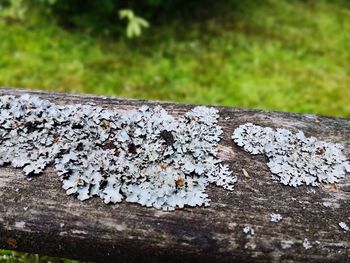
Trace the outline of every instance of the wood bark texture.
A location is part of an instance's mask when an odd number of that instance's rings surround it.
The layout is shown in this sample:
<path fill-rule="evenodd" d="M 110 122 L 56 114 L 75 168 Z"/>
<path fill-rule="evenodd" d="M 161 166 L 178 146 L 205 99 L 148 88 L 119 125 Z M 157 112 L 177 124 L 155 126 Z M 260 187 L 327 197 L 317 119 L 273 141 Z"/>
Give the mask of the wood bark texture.
<path fill-rule="evenodd" d="M 0 247 L 40 254 L 84 260 L 104 262 L 350 262 L 350 232 L 345 232 L 339 226 L 339 222 L 350 222 L 350 175 L 336 185 L 324 185 L 320 187 L 302 187 L 294 188 L 282 185 L 273 181 L 264 156 L 254 156 L 247 153 L 233 143 L 231 136 L 234 129 L 247 122 L 270 127 L 283 127 L 294 131 L 303 130 L 307 136 L 315 136 L 323 140 L 342 143 L 345 148 L 345 155 L 350 159 L 350 119 L 345 119 L 310 115 L 224 107 L 217 107 L 220 112 L 219 124 L 224 130 L 224 135 L 220 145 L 220 158 L 229 165 L 238 178 L 234 192 L 229 192 L 210 185 L 208 191 L 211 202 L 210 207 L 187 208 L 170 212 L 166 212 L 125 202 L 118 204 L 106 205 L 98 197 L 82 202 L 72 196 L 67 196 L 58 177 L 52 168 L 47 168 L 43 174 L 28 181 L 20 169 L 8 167 L 0 167 Z M 62 105 L 91 103 L 120 112 L 132 111 L 142 105 L 156 106 L 160 105 L 175 116 L 181 116 L 194 106 L 188 105 L 160 102 L 111 98 L 98 96 L 65 94 L 13 89 L 0 89 L 0 95 L 20 95 L 29 93 Z M 270 213 L 280 213 L 284 218 L 279 222 L 270 222 Z M 243 232 L 244 226 L 252 226 L 256 232 L 253 236 Z M 302 244 L 307 238 L 313 247 L 306 250 Z M 289 248 L 282 246 L 282 240 L 293 242 Z M 242 173 L 243 168 L 249 173 Z"/>

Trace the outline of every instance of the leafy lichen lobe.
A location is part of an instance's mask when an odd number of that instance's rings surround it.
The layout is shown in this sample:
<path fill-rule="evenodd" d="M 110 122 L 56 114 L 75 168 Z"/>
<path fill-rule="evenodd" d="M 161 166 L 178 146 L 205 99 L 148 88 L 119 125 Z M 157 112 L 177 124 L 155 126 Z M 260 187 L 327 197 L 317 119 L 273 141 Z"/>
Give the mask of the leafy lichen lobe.
<path fill-rule="evenodd" d="M 144 105 L 138 109 L 121 115 L 114 111 L 91 105 L 69 105 L 63 106 L 29 95 L 24 95 L 20 97 L 8 96 L 0 96 L 0 165 L 10 164 L 14 167 L 21 167 L 27 176 L 41 173 L 49 164 L 53 164 L 67 194 L 75 194 L 81 201 L 98 195 L 105 203 L 126 201 L 165 210 L 173 210 L 177 207 L 209 205 L 210 200 L 205 190 L 210 182 L 231 191 L 236 180 L 228 167 L 217 158 L 217 146 L 222 134 L 222 129 L 217 125 L 218 113 L 216 109 L 199 106 L 193 109 L 180 118 L 176 118 L 160 107 L 151 108 Z"/>
<path fill-rule="evenodd" d="M 314 137 L 306 137 L 302 131 L 294 133 L 286 129 L 280 128 L 275 130 L 269 127 L 263 127 L 249 123 L 247 123 L 238 127 L 233 133 L 232 138 L 238 146 L 242 147 L 246 151 L 252 154 L 265 154 L 269 159 L 268 165 L 276 180 L 283 184 L 296 187 L 304 184 L 309 185 L 316 186 L 322 183 L 335 183 L 345 176 L 346 172 L 350 172 L 350 164 L 343 153 L 343 146 L 336 143 L 332 143 L 320 140 Z"/>

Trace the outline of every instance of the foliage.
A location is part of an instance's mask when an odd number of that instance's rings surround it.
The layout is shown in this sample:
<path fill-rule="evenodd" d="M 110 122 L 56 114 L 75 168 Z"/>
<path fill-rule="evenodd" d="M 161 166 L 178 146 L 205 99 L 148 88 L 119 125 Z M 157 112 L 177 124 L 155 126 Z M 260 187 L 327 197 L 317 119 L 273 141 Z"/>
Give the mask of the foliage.
<path fill-rule="evenodd" d="M 0 0 L 0 16 L 5 17 L 9 20 L 25 21 L 27 23 L 40 20 L 45 23 L 53 18 L 66 28 L 83 30 L 84 32 L 93 33 L 96 35 L 117 35 L 123 32 L 126 26 L 126 35 L 131 38 L 141 35 L 142 29 L 149 26 L 149 20 L 152 24 L 161 22 L 166 23 L 173 19 L 198 17 L 203 18 L 203 15 L 213 12 L 213 7 L 217 6 L 214 1 L 208 0 L 194 0 L 190 1 L 182 0 L 142 0 L 144 1 L 132 0 L 125 1 L 117 0 L 105 0 L 101 1 L 89 0 Z M 119 19 L 126 19 L 126 25 Z"/>
<path fill-rule="evenodd" d="M 124 26 L 120 21 L 120 19 L 126 19 L 127 22 L 126 27 L 126 35 L 131 38 L 141 35 L 142 28 L 148 27 L 148 23 L 145 19 L 135 15 L 134 6 L 137 6 L 136 3 L 132 5 L 128 4 L 130 1 L 107 0 L 101 1 L 96 1 L 90 0 L 86 1 L 80 0 L 62 0 L 58 1 L 46 0 L 29 0 L 35 3 L 39 1 L 50 9 L 60 23 L 66 27 L 84 29 L 99 34 L 121 33 Z M 161 2 L 161 0 L 146 0 L 145 2 L 151 5 L 153 5 Z"/>
<path fill-rule="evenodd" d="M 308 2 L 271 1 L 266 4 L 253 6 L 243 3 L 236 9 L 227 9 L 229 14 L 221 13 L 216 17 L 184 24 L 181 20 L 150 28 L 149 32 L 136 41 L 131 42 L 126 39 L 97 38 L 82 32 L 64 30 L 51 23 L 34 27 L 21 24 L 9 25 L 0 21 L 0 84 L 8 86 L 29 87 L 74 92 L 96 93 L 121 96 L 198 103 L 230 105 L 288 111 L 306 112 L 348 117 L 350 116 L 350 52 L 348 46 L 350 35 L 345 32 L 350 32 L 350 6 L 322 1 L 313 4 Z"/>
<path fill-rule="evenodd" d="M 13 19 L 20 20 L 24 20 L 25 15 L 27 11 L 27 7 L 24 4 L 23 0 L 10 0 L 6 1 L 0 1 L 0 13 L 3 18 Z"/>
<path fill-rule="evenodd" d="M 24 253 L 6 250 L 0 250 L 0 263 L 22 263 L 20 262 L 27 263 L 43 263 L 47 262 L 54 263 L 78 263 L 79 261 L 63 259 L 44 256 L 35 255 L 35 254 Z"/>
<path fill-rule="evenodd" d="M 113 4 L 121 1 L 107 1 L 96 3 L 90 1 L 84 2 L 72 0 L 68 1 L 44 0 L 0 0 L 0 16 L 8 20 L 25 22 L 28 24 L 31 20 L 36 19 L 38 15 L 42 16 L 43 13 L 51 14 L 56 14 L 59 21 L 66 23 L 71 26 L 80 26 L 81 28 L 92 29 L 97 29 L 105 33 L 116 32 L 121 29 L 120 21 L 116 21 L 119 12 L 119 19 L 126 19 L 127 23 L 126 28 L 126 36 L 131 38 L 140 36 L 143 28 L 149 27 L 149 23 L 141 17 L 135 15 L 134 11 L 130 9 L 120 9 L 118 12 L 117 7 L 123 6 L 119 4 L 117 5 Z M 156 3 L 156 0 L 149 0 L 150 3 Z M 103 24 L 99 24 L 101 20 Z"/>
<path fill-rule="evenodd" d="M 147 21 L 140 17 L 136 16 L 132 10 L 128 9 L 122 9 L 124 10 L 120 10 L 119 13 L 121 19 L 127 19 L 128 23 L 126 30 L 126 33 L 127 37 L 131 38 L 140 36 L 141 34 L 142 28 L 146 28 L 149 27 L 149 23 Z"/>

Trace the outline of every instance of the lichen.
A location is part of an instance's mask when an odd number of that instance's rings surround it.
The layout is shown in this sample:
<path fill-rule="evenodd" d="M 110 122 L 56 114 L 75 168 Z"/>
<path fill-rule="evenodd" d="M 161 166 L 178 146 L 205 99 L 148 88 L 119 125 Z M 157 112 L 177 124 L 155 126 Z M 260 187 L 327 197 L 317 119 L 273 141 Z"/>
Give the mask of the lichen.
<path fill-rule="evenodd" d="M 346 232 L 350 231 L 350 229 L 348 225 L 344 222 L 340 222 L 339 225 L 344 232 Z"/>
<path fill-rule="evenodd" d="M 255 233 L 255 229 L 253 227 L 249 226 L 245 226 L 243 229 L 243 232 L 248 235 L 249 234 L 250 235 L 254 235 Z"/>
<path fill-rule="evenodd" d="M 307 250 L 311 248 L 312 248 L 312 246 L 310 242 L 306 237 L 303 242 L 303 246 L 305 250 Z"/>
<path fill-rule="evenodd" d="M 217 125 L 218 113 L 215 108 L 196 107 L 178 119 L 170 115 L 167 111 L 160 107 L 151 108 L 143 105 L 138 110 L 123 114 L 119 114 L 114 111 L 91 105 L 69 105 L 63 106 L 29 95 L 19 97 L 11 96 L 0 96 L 0 165 L 10 164 L 14 167 L 22 168 L 28 177 L 42 172 L 48 165 L 53 164 L 67 194 L 75 194 L 81 201 L 97 195 L 106 203 L 117 203 L 122 201 L 133 202 L 149 207 L 173 211 L 176 207 L 209 205 L 210 200 L 205 190 L 210 182 L 228 190 L 232 190 L 236 179 L 228 167 L 217 158 L 217 146 L 222 134 L 222 129 Z"/>
<path fill-rule="evenodd" d="M 271 213 L 270 216 L 270 222 L 278 222 L 282 220 L 283 218 L 281 214 L 277 213 Z"/>
<path fill-rule="evenodd" d="M 280 128 L 275 130 L 269 127 L 263 127 L 248 123 L 238 127 L 233 133 L 232 138 L 236 143 L 246 151 L 252 154 L 265 154 L 269 160 L 268 165 L 275 179 L 284 185 L 288 185 L 296 187 L 304 184 L 309 185 L 316 186 L 322 183 L 335 183 L 345 176 L 346 172 L 350 172 L 350 165 L 343 153 L 343 146 L 337 143 L 332 143 L 320 140 L 314 137 L 306 137 L 302 131 L 294 133 L 286 129 Z"/>

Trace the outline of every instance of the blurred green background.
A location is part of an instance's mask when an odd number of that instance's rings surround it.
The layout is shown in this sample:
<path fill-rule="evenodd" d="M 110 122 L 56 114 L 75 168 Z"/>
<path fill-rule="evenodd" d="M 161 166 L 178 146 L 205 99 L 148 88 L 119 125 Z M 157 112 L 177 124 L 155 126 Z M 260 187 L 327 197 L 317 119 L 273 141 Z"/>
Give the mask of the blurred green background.
<path fill-rule="evenodd" d="M 0 20 L 0 86 L 24 87 L 68 92 L 104 94 L 125 97 L 175 101 L 189 103 L 215 104 L 286 111 L 316 113 L 327 115 L 350 117 L 350 1 L 342 0 L 334 1 L 293 1 L 281 0 L 257 1 L 251 0 L 195 1 L 188 7 L 186 1 L 148 0 L 156 3 L 152 12 L 152 5 L 145 9 L 145 15 L 138 9 L 138 14 L 150 22 L 150 28 L 143 30 L 141 37 L 131 39 L 124 36 L 125 21 L 119 19 L 117 10 L 113 10 L 115 19 L 111 19 L 110 24 L 102 19 L 105 14 L 91 3 L 102 2 L 121 2 L 116 0 L 91 1 L 57 0 L 55 2 L 76 2 L 82 6 L 90 2 L 91 12 L 81 11 L 77 16 L 68 12 L 69 6 L 52 12 L 30 6 L 29 12 L 18 12 L 19 19 L 6 17 Z M 172 9 L 172 2 L 179 2 L 183 4 Z M 169 3 L 170 7 L 162 8 L 162 2 Z M 30 0 L 34 2 L 45 2 L 45 0 Z M 96 10 L 101 13 L 91 15 Z"/>
<path fill-rule="evenodd" d="M 268 0 L 264 1 L 252 0 L 241 1 L 237 0 L 216 1 L 204 0 L 187 1 L 183 0 L 101 0 L 0 0 L 0 86 L 20 87 L 77 93 L 93 93 L 122 97 L 244 107 L 284 111 L 313 113 L 350 118 L 350 0 Z M 0 253 L 0 261 L 60 262 L 60 260 L 6 251 Z"/>

